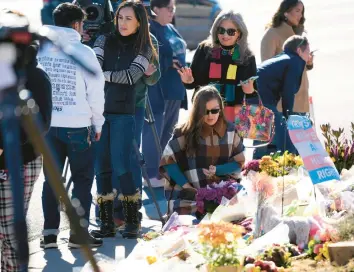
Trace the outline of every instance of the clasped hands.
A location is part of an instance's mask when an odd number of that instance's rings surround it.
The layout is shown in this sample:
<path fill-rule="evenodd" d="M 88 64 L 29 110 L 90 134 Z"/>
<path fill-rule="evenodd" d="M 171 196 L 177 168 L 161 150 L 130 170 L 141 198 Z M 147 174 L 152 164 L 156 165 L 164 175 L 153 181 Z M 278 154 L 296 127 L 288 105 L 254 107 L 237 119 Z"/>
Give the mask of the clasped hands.
<path fill-rule="evenodd" d="M 203 168 L 202 170 L 205 176 L 209 179 L 215 176 L 216 172 L 216 166 L 211 165 L 210 164 L 209 169 L 207 169 Z M 182 186 L 182 188 L 187 189 L 193 189 L 197 190 L 188 182 Z"/>

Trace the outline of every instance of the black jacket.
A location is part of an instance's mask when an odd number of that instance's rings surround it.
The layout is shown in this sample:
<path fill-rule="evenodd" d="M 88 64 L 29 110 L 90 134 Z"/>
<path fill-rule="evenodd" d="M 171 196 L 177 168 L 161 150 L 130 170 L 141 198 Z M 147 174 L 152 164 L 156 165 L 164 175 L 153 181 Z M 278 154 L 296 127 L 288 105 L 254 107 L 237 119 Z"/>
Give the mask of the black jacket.
<path fill-rule="evenodd" d="M 52 109 L 52 89 L 50 80 L 48 76 L 42 69 L 37 67 L 37 63 L 36 58 L 37 48 L 34 46 L 32 46 L 30 56 L 26 66 L 26 74 L 27 80 L 25 86 L 31 93 L 32 97 L 35 101 L 39 108 L 39 113 L 37 116 L 42 124 L 43 133 L 46 133 L 49 129 L 51 121 Z M 24 164 L 28 163 L 32 161 L 37 158 L 40 154 L 34 150 L 34 148 L 31 143 L 28 136 L 22 128 L 21 131 L 21 148 L 23 163 Z M 7 151 L 5 147 L 4 152 L 0 157 L 0 169 L 6 169 L 5 154 Z M 3 133 L 1 129 L 0 130 L 0 148 L 3 149 Z M 0 128 L 2 124 L 0 123 Z"/>

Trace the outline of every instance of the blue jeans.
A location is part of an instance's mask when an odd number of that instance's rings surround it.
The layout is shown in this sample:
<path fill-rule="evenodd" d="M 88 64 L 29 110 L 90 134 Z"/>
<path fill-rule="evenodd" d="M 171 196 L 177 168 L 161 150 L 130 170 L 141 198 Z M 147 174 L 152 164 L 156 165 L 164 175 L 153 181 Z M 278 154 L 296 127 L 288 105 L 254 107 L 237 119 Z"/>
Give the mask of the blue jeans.
<path fill-rule="evenodd" d="M 133 182 L 123 183 L 118 182 L 121 176 L 125 174 L 131 172 L 131 160 L 133 149 L 133 143 L 135 127 L 134 115 L 127 115 L 105 114 L 105 122 L 102 129 L 102 133 L 100 141 L 95 144 L 95 151 L 96 155 L 95 166 L 95 170 L 97 185 L 97 192 L 103 194 L 109 194 L 115 189 L 125 195 L 133 195 L 136 191 L 136 187 Z"/>
<path fill-rule="evenodd" d="M 80 201 L 81 205 L 85 212 L 84 216 L 87 221 L 89 220 L 91 202 L 92 200 L 91 190 L 94 177 L 94 162 L 93 149 L 91 145 L 91 128 L 69 128 L 51 127 L 46 136 L 46 140 L 49 145 L 57 163 L 60 171 L 62 172 L 64 167 L 66 157 L 68 157 L 73 184 L 72 199 L 76 198 Z M 44 216 L 44 235 L 57 234 L 58 232 L 60 221 L 60 213 L 58 207 L 58 203 L 50 185 L 48 181 L 48 177 L 46 173 L 46 166 L 48 162 L 45 157 L 43 158 L 44 166 L 45 181 L 43 185 L 42 198 L 42 205 Z"/>
<path fill-rule="evenodd" d="M 165 105 L 164 114 L 154 114 L 155 124 L 157 132 L 160 137 L 160 144 L 163 151 L 171 137 L 173 132 L 173 130 L 178 121 L 181 104 L 182 100 L 166 100 Z M 144 124 L 142 142 L 142 151 L 145 157 L 146 165 L 149 178 L 154 178 L 159 177 L 159 170 L 158 172 L 161 157 L 158 153 L 153 134 L 152 129 L 146 121 Z"/>

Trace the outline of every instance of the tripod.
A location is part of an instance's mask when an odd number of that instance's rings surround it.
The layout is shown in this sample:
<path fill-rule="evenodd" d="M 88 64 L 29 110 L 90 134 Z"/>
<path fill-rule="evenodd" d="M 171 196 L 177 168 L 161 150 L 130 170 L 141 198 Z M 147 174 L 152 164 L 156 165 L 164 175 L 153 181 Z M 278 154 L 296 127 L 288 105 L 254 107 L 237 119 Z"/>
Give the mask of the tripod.
<path fill-rule="evenodd" d="M 25 72 L 25 67 L 23 57 L 24 53 L 22 52 L 32 41 L 37 40 L 53 43 L 80 66 L 87 70 L 90 74 L 96 74 L 73 55 L 69 53 L 69 49 L 65 48 L 53 34 L 49 32 L 46 28 L 42 28 L 40 32 L 31 32 L 27 19 L 11 13 L 2 13 L 0 17 L 0 45 L 5 45 L 0 48 L 0 62 L 2 71 L 1 76 L 2 85 L 0 85 L 2 120 L 2 130 L 4 135 L 4 146 L 7 168 L 11 177 L 11 188 L 14 207 L 14 231 L 17 244 L 17 253 L 21 271 L 28 271 L 28 267 L 29 253 L 27 227 L 24 212 L 24 190 L 23 179 L 21 175 L 21 140 L 20 136 L 21 128 L 20 121 L 22 118 L 22 126 L 36 150 L 45 157 L 48 162 L 48 180 L 58 200 L 61 199 L 66 206 L 66 210 L 72 229 L 77 235 L 82 244 L 81 248 L 84 254 L 90 262 L 95 272 L 99 271 L 91 250 L 88 245 L 88 234 L 83 228 L 80 223 L 81 217 L 78 212 L 82 206 L 74 207 L 68 197 L 61 181 L 61 177 L 55 160 L 48 146 L 43 137 L 42 131 L 42 126 L 40 120 L 36 117 L 38 113 L 38 108 L 35 104 L 35 102 L 30 96 L 28 91 L 23 90 L 23 83 L 26 79 Z M 11 81 L 7 75 L 14 75 L 15 78 Z M 9 83 L 5 86 L 3 82 Z"/>

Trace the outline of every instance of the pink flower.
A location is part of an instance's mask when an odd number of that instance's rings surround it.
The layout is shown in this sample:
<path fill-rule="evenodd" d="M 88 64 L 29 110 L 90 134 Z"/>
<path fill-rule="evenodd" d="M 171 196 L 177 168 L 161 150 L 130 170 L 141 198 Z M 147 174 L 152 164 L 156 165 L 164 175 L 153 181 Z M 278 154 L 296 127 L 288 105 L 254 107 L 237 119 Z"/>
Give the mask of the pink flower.
<path fill-rule="evenodd" d="M 323 244 L 316 244 L 314 247 L 314 253 L 317 254 L 319 253 L 321 248 L 323 248 Z"/>

